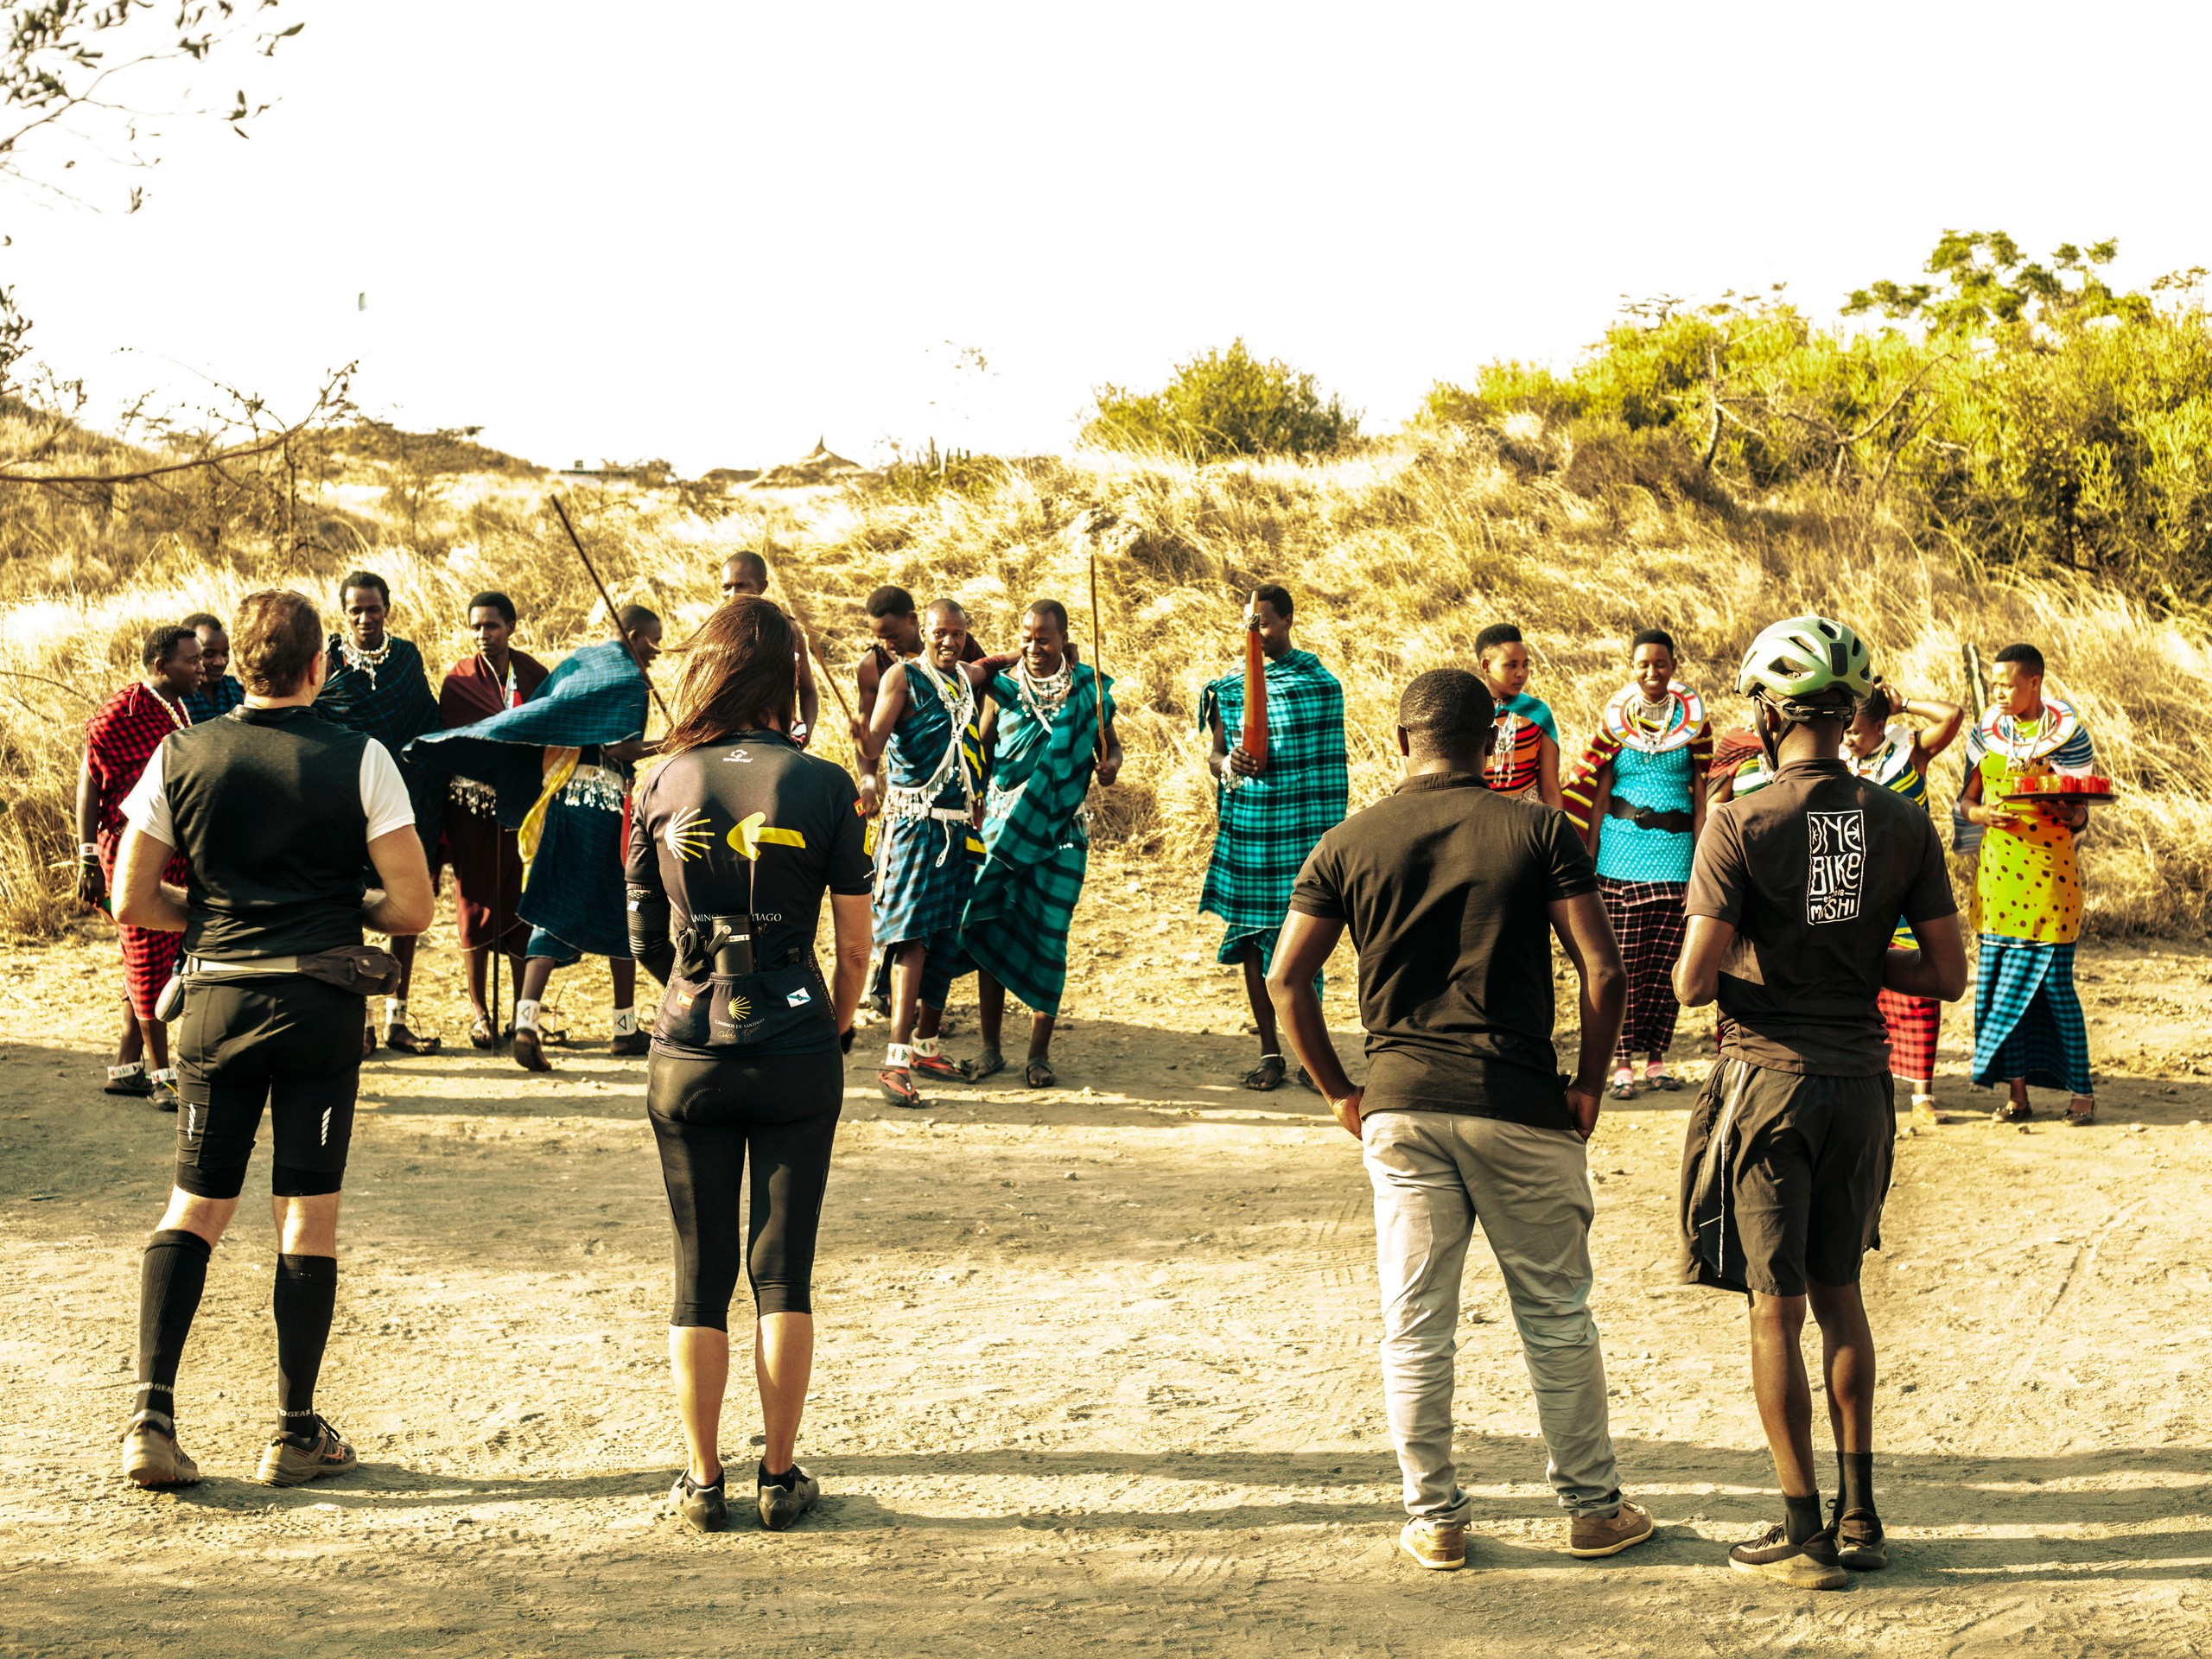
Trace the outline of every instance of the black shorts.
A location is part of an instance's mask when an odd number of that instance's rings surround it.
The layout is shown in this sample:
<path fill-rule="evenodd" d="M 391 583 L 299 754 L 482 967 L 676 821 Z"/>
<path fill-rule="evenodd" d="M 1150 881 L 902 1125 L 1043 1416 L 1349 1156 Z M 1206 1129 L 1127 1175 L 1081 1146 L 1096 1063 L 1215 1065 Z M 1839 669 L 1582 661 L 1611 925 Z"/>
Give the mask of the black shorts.
<path fill-rule="evenodd" d="M 656 1136 L 675 1232 L 675 1291 L 671 1325 L 728 1329 L 728 1311 L 741 1273 L 751 1282 L 758 1315 L 811 1312 L 810 1281 L 820 1218 L 842 1096 L 843 1056 L 834 1046 L 821 1053 L 757 1058 L 687 1058 L 655 1051 L 647 1065 L 648 1116 Z M 749 1209 L 741 1223 L 741 1204 L 749 1196 Z"/>
<path fill-rule="evenodd" d="M 1865 1251 L 1879 1248 L 1879 1220 L 1891 1173 L 1895 1128 L 1894 1084 L 1891 1075 L 1843 1077 L 1790 1074 L 1726 1058 L 1718 1063 L 1691 1113 L 1683 1163 L 1681 1210 L 1685 1281 L 1773 1296 L 1803 1296 L 1809 1282 L 1833 1287 L 1857 1283 Z"/>
<path fill-rule="evenodd" d="M 285 976 L 233 982 L 188 985 L 176 1025 L 180 1107 L 175 1185 L 190 1194 L 208 1198 L 235 1198 L 240 1194 L 264 1107 L 270 1115 L 274 1147 L 271 1192 L 283 1198 L 333 1193 L 340 1190 L 352 1134 L 361 1054 L 364 998 L 302 976 Z"/>

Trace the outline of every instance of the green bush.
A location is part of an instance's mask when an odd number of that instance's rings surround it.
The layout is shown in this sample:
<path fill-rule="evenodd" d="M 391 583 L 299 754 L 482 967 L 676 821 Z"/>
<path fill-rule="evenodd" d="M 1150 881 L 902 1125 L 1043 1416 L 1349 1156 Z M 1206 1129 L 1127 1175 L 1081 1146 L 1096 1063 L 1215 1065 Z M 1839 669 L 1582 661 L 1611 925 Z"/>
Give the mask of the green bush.
<path fill-rule="evenodd" d="M 1357 420 L 1333 394 L 1324 400 L 1314 378 L 1276 360 L 1256 359 L 1239 338 L 1224 351 L 1210 351 L 1178 365 L 1169 383 L 1158 391 L 1141 392 L 1109 385 L 1097 391 L 1094 413 L 1083 431 L 1084 441 L 1107 448 L 1177 454 L 1194 461 L 1259 454 L 1325 455 L 1335 452 L 1357 435 Z"/>
<path fill-rule="evenodd" d="M 2161 281 L 2150 295 L 2115 291 L 2101 273 L 2117 254 L 2113 243 L 2060 246 L 2046 263 L 2031 261 L 2003 233 L 1947 232 L 1927 262 L 1927 283 L 1877 283 L 1852 295 L 1846 315 L 1881 314 L 1876 327 L 1821 327 L 1777 296 L 1661 311 L 1618 322 L 1569 373 L 1505 361 L 1484 369 L 1471 391 L 1440 382 L 1424 404 L 1424 421 L 1494 427 L 1512 413 L 1535 414 L 1573 442 L 1568 486 L 1597 495 L 1625 482 L 1683 499 L 1723 499 L 1723 481 L 1767 492 L 1813 481 L 1888 507 L 1976 567 L 2090 572 L 2164 609 L 2212 607 L 2212 320 L 2193 290 L 2201 271 Z"/>

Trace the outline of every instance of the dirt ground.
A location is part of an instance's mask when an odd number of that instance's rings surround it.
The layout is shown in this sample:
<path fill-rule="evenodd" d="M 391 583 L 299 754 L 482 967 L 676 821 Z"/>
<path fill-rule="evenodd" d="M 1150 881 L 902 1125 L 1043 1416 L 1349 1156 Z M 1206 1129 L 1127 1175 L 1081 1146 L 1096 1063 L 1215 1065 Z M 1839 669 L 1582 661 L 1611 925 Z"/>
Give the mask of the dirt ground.
<path fill-rule="evenodd" d="M 1942 1095 L 1961 1119 L 1906 1140 L 1868 1294 L 1882 1355 L 1877 1477 L 1895 1565 L 1838 1594 L 1794 1593 L 1731 1575 L 1723 1548 L 1780 1510 L 1751 1401 L 1739 1305 L 1673 1283 L 1672 1205 L 1687 1094 L 1611 1109 L 1592 1147 L 1598 1295 L 1624 1482 L 1662 1523 L 1656 1541 L 1607 1564 L 1566 1556 L 1520 1356 L 1493 1268 L 1470 1274 L 1459 1374 L 1461 1478 L 1480 1503 L 1468 1573 L 1424 1575 L 1396 1553 L 1397 1480 L 1381 1412 L 1369 1197 L 1355 1148 L 1306 1092 L 1253 1096 L 1235 1085 L 1254 1046 L 1186 880 L 1102 859 L 1084 906 L 1057 1089 L 1033 1094 L 1007 1077 L 899 1112 L 852 1070 L 816 1283 L 822 1346 L 800 1450 L 826 1498 L 792 1534 L 689 1535 L 664 1510 L 682 1445 L 665 1374 L 668 1230 L 636 1062 L 582 1048 L 542 1079 L 466 1049 L 449 931 L 424 950 L 416 1004 L 461 1052 L 368 1065 L 347 1190 L 337 1321 L 319 1402 L 362 1451 L 354 1475 L 283 1493 L 247 1480 L 273 1414 L 272 1243 L 251 1202 L 219 1252 L 180 1382 L 180 1420 L 205 1482 L 175 1496 L 127 1488 L 115 1452 L 131 1393 L 139 1249 L 168 1190 L 174 1119 L 99 1092 L 121 975 L 104 939 L 0 954 L 0 1653 L 13 1654 L 2158 1654 L 2202 1651 L 2212 1629 L 2212 1396 L 2201 1363 L 2212 1274 L 2212 957 L 2197 950 L 2086 948 L 2082 972 L 2104 1091 L 2097 1128 L 1993 1128 L 1963 1081 L 1964 1013 L 1947 1022 Z M 580 1036 L 605 1030 L 605 971 L 588 963 L 555 982 Z M 725 1418 L 734 1467 L 758 1421 L 747 1389 Z M 1695 1039 L 1676 1051 L 1692 1077 L 1712 1053 Z M 972 1010 L 958 1014 L 955 1052 L 973 1052 Z"/>

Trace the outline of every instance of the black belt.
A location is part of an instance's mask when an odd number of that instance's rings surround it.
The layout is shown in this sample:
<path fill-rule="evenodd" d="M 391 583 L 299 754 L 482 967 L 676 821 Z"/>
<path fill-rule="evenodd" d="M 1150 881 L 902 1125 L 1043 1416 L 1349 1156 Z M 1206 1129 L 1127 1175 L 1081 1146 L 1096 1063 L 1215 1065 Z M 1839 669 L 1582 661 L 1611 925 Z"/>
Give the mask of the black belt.
<path fill-rule="evenodd" d="M 1638 827 L 1675 833 L 1688 833 L 1694 830 L 1694 813 L 1688 810 L 1657 810 L 1630 804 L 1617 797 L 1611 797 L 1607 804 L 1607 817 L 1630 822 Z"/>

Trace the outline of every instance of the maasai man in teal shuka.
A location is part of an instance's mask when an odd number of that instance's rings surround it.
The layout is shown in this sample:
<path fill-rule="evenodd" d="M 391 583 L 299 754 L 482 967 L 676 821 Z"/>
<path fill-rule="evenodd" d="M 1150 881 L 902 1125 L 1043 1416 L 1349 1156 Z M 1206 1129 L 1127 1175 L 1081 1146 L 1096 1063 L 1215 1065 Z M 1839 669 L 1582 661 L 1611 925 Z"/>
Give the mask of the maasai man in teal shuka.
<path fill-rule="evenodd" d="M 1269 584 L 1257 588 L 1251 609 L 1265 659 L 1268 746 L 1265 762 L 1256 762 L 1242 749 L 1244 692 L 1243 674 L 1232 672 L 1205 685 L 1201 696 L 1200 723 L 1212 733 L 1211 767 L 1217 779 L 1218 829 L 1200 908 L 1227 924 L 1217 960 L 1242 964 L 1261 1049 L 1260 1065 L 1243 1078 L 1247 1088 L 1271 1091 L 1287 1075 L 1265 977 L 1300 871 L 1319 837 L 1347 816 L 1349 785 L 1341 683 L 1311 654 L 1290 645 L 1293 601 L 1286 589 Z"/>
<path fill-rule="evenodd" d="M 982 833 L 987 855 L 976 875 L 963 926 L 964 949 L 982 976 L 978 993 L 983 1051 L 973 1074 L 981 1078 L 1004 1068 L 1001 1046 L 1006 993 L 1010 990 L 1033 1014 L 1026 1079 L 1031 1088 L 1050 1087 L 1056 1079 L 1048 1052 L 1066 976 L 1067 942 L 1073 911 L 1086 874 L 1089 845 L 1087 791 L 1094 767 L 1101 787 L 1110 785 L 1122 764 L 1109 679 L 1069 659 L 1067 612 L 1058 600 L 1033 603 L 1022 621 L 1020 654 L 1010 669 L 993 676 L 982 688 L 988 701 L 982 733 L 991 770 Z"/>
<path fill-rule="evenodd" d="M 924 1104 L 911 1079 L 913 1071 L 940 1080 L 969 1081 L 970 1068 L 942 1054 L 939 1039 L 944 1006 L 953 981 L 974 969 L 962 949 L 960 930 L 984 846 L 973 823 L 982 791 L 982 757 L 978 717 L 982 670 L 962 660 L 968 640 L 966 617 L 956 601 L 940 598 L 924 614 L 923 653 L 884 670 L 868 720 L 852 725 L 861 765 L 886 755 L 886 782 L 875 855 L 873 926 L 892 1005 L 892 1033 L 877 1085 L 890 1103 L 912 1108 Z"/>

